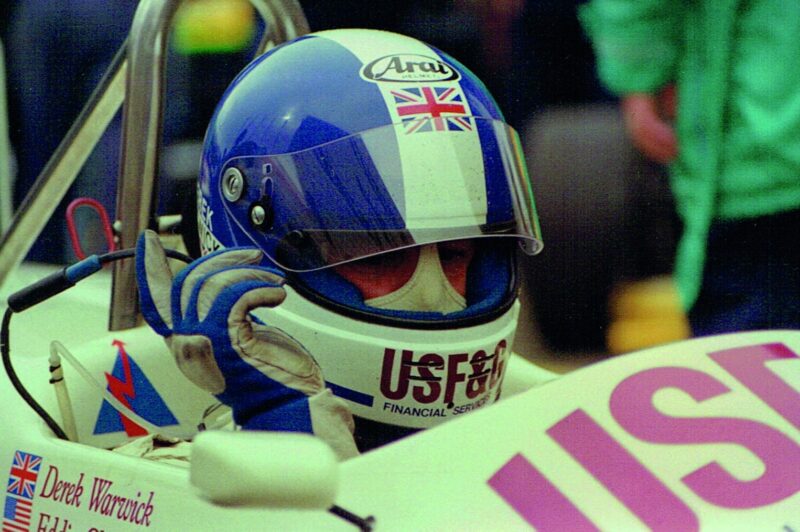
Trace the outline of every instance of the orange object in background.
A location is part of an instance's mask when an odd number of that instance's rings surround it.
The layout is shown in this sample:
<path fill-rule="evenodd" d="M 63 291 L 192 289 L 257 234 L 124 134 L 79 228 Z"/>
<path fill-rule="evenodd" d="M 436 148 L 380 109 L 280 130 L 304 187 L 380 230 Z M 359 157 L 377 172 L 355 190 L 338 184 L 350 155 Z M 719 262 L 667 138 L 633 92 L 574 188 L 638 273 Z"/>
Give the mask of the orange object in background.
<path fill-rule="evenodd" d="M 618 354 L 689 338 L 691 334 L 687 318 L 681 306 L 673 279 L 668 275 L 638 281 L 622 283 L 615 288 L 609 300 L 611 321 L 607 331 L 606 340 L 607 348 L 611 354 Z"/>
<path fill-rule="evenodd" d="M 175 17 L 172 46 L 180 53 L 187 55 L 203 53 L 223 53 L 241 51 L 251 43 L 256 31 L 255 11 L 248 0 L 190 0 L 182 3 Z"/>

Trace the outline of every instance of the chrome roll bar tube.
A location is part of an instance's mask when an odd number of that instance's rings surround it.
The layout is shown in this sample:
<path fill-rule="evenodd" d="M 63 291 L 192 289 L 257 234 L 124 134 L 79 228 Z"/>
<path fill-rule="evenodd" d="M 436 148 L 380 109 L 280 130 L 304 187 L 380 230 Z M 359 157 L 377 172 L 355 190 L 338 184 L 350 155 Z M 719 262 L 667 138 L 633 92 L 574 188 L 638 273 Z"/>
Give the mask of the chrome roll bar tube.
<path fill-rule="evenodd" d="M 164 92 L 164 69 L 167 37 L 176 11 L 182 0 L 142 0 L 135 14 L 129 38 L 128 61 L 128 77 L 123 122 L 122 168 L 117 191 L 117 228 L 120 248 L 134 246 L 137 237 L 145 228 L 157 226 L 154 216 L 158 161 Z M 259 47 L 259 53 L 276 44 L 308 32 L 308 24 L 297 1 L 271 2 L 264 0 L 250 0 L 253 6 L 265 20 L 267 29 Z M 114 264 L 109 330 L 121 330 L 134 327 L 138 320 L 137 295 L 133 262 L 119 261 Z"/>
<path fill-rule="evenodd" d="M 0 286 L 24 258 L 75 180 L 80 170 L 121 105 L 124 95 L 126 65 L 124 43 L 80 114 L 42 170 L 12 219 L 0 242 Z"/>
<path fill-rule="evenodd" d="M 12 156 L 9 134 L 8 114 L 6 89 L 5 61 L 2 41 L 0 44 L 0 235 L 10 223 L 12 212 L 12 196 L 13 192 L 12 183 L 12 164 L 11 160 Z"/>
<path fill-rule="evenodd" d="M 140 0 L 128 38 L 79 116 L 38 177 L 0 241 L 0 284 L 22 260 L 75 180 L 80 170 L 124 101 L 120 174 L 118 178 L 115 229 L 120 248 L 133 246 L 139 233 L 147 227 L 156 227 L 155 208 L 158 189 L 157 176 L 163 108 L 165 62 L 167 41 L 175 14 L 183 0 Z M 266 30 L 258 49 L 258 53 L 309 31 L 307 20 L 297 0 L 250 0 L 251 4 L 265 21 Z M 129 261 L 116 261 L 113 274 L 109 329 L 116 330 L 131 328 L 138 323 L 138 306 L 133 264 Z"/>

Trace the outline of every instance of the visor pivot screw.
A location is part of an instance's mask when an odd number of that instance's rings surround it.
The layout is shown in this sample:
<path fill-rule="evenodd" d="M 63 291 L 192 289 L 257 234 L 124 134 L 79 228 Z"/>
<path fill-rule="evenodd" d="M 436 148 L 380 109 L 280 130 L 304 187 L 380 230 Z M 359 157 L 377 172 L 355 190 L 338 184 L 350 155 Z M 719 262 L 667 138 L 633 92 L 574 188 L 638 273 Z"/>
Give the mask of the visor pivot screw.
<path fill-rule="evenodd" d="M 228 168 L 225 172 L 222 182 L 222 191 L 224 196 L 228 201 L 233 202 L 238 201 L 242 196 L 244 189 L 244 179 L 240 171 L 236 168 Z"/>
<path fill-rule="evenodd" d="M 274 210 L 273 210 L 271 198 L 263 195 L 260 199 L 252 203 L 249 208 L 249 213 L 250 221 L 254 227 L 256 229 L 262 232 L 267 232 L 272 230 L 274 219 Z"/>
<path fill-rule="evenodd" d="M 251 221 L 255 226 L 259 227 L 263 226 L 266 220 L 266 212 L 263 206 L 256 204 L 251 210 L 250 215 Z"/>

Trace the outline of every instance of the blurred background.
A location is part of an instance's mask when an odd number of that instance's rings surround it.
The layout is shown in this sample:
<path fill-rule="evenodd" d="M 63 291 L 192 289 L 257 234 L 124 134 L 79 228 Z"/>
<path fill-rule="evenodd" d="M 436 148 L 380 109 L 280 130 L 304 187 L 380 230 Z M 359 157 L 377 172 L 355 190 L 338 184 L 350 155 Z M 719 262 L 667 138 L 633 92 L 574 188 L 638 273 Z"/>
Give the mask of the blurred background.
<path fill-rule="evenodd" d="M 596 76 L 591 48 L 577 21 L 577 0 L 341 0 L 333 1 L 300 0 L 312 31 L 348 27 L 385 29 L 415 36 L 458 58 L 485 82 L 524 143 L 545 241 L 545 251 L 539 256 L 522 259 L 523 313 L 516 350 L 560 371 L 620 353 L 688 336 L 684 318 L 679 311 L 670 276 L 674 247 L 679 231 L 664 169 L 639 157 L 625 137 L 616 101 L 601 88 Z M 9 134 L 12 149 L 13 205 L 18 206 L 76 117 L 127 35 L 138 1 L 131 0 L 4 0 L 0 5 L 0 36 L 5 52 Z M 194 206 L 190 198 L 200 158 L 200 144 L 213 108 L 228 83 L 251 57 L 263 25 L 246 0 L 187 0 L 178 15 L 169 48 L 160 173 L 161 191 L 159 213 L 190 212 Z M 27 257 L 31 261 L 61 263 L 76 259 L 64 223 L 66 203 L 78 197 L 93 197 L 106 207 L 113 221 L 121 119 L 117 117 L 87 162 L 74 186 Z M 75 220 L 82 235 L 100 234 L 97 216 L 83 212 Z M 103 239 L 87 239 L 84 246 L 103 246 Z"/>

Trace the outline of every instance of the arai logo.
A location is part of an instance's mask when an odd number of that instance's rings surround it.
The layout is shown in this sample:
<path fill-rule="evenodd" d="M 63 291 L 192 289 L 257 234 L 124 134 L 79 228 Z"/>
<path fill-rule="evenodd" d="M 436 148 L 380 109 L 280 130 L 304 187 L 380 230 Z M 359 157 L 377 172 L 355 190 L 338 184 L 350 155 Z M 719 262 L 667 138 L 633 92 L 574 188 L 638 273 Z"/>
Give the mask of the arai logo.
<path fill-rule="evenodd" d="M 448 81 L 460 79 L 459 73 L 448 64 L 437 58 L 413 54 L 396 54 L 382 57 L 375 60 L 364 66 L 361 71 L 361 76 L 370 81 L 379 82 L 409 82 L 432 81 Z"/>

